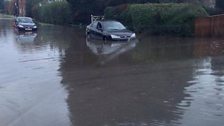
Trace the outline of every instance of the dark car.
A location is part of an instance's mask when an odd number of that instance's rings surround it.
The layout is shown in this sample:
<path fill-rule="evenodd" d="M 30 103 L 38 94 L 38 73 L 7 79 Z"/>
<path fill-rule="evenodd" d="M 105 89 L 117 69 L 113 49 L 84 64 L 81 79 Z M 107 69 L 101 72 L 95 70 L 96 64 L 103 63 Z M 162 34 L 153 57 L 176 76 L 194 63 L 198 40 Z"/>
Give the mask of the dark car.
<path fill-rule="evenodd" d="M 100 38 L 104 40 L 114 40 L 123 41 L 127 41 L 131 39 L 135 39 L 136 37 L 135 33 L 127 29 L 124 25 L 117 21 L 110 21 L 103 20 L 99 21 L 95 21 L 91 23 L 91 24 L 87 26 L 86 30 L 86 34 L 89 38 L 89 36 L 94 36 L 98 38 Z"/>
<path fill-rule="evenodd" d="M 37 25 L 34 23 L 32 18 L 28 17 L 18 17 L 15 19 L 14 26 L 20 31 L 36 31 L 37 29 Z"/>

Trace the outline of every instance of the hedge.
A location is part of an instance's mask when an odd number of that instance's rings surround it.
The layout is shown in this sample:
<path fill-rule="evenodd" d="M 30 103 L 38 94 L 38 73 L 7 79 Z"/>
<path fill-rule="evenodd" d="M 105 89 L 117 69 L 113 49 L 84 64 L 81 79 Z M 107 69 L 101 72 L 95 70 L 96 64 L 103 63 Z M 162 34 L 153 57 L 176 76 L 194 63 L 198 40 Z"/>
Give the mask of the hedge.
<path fill-rule="evenodd" d="M 187 36 L 193 35 L 194 29 L 194 19 L 197 17 L 209 16 L 205 10 L 202 6 L 184 3 L 179 4 L 175 3 L 161 3 L 159 4 L 130 4 L 113 7 L 109 7 L 105 9 L 105 17 L 108 19 L 113 19 L 121 21 L 123 23 L 129 27 L 129 28 L 138 32 L 145 31 L 154 34 L 176 34 L 180 35 Z"/>
<path fill-rule="evenodd" d="M 63 25 L 70 24 L 72 23 L 72 19 L 70 5 L 65 1 L 57 1 L 59 2 L 54 2 L 50 3 L 34 8 L 33 12 L 35 15 L 35 17 L 34 18 L 42 22 L 47 23 Z"/>

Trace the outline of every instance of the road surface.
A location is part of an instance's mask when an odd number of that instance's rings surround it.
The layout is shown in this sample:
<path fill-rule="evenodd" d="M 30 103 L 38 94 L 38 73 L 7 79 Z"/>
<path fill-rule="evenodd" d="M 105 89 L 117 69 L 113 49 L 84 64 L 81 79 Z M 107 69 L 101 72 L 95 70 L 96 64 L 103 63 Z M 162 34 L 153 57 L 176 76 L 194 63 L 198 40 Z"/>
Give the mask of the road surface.
<path fill-rule="evenodd" d="M 107 43 L 96 40 L 86 40 L 83 29 L 55 26 L 40 26 L 38 33 L 18 33 L 12 28 L 10 19 L 0 19 L 0 122 L 0 126 L 212 126 L 222 126 L 224 123 L 224 39 L 201 39 L 170 37 L 138 36 L 139 42 L 119 43 Z"/>

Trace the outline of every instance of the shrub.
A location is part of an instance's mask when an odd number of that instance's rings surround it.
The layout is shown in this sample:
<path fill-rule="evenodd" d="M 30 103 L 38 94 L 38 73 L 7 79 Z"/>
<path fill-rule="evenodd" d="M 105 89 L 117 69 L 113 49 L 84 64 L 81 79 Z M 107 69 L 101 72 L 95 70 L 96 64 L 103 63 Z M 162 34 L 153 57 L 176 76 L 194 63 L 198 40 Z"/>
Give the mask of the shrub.
<path fill-rule="evenodd" d="M 114 7 L 110 7 L 105 9 L 105 17 L 109 19 L 115 19 L 120 21 L 128 25 L 128 27 L 136 31 L 145 31 L 149 32 L 153 34 L 177 34 L 187 36 L 192 35 L 192 34 L 194 30 L 194 20 L 196 17 L 207 16 L 209 16 L 208 15 L 204 8 L 198 5 L 189 4 L 185 4 L 165 3 L 163 4 L 132 4 L 126 5 L 126 7 L 119 10 L 120 6 Z"/>
<path fill-rule="evenodd" d="M 65 24 L 71 24 L 72 20 L 71 16 L 71 12 L 69 4 L 65 1 L 61 1 L 57 2 L 54 2 L 37 7 L 34 8 L 33 13 L 35 13 L 35 18 L 40 21 L 45 23 L 58 24 L 62 25 Z"/>

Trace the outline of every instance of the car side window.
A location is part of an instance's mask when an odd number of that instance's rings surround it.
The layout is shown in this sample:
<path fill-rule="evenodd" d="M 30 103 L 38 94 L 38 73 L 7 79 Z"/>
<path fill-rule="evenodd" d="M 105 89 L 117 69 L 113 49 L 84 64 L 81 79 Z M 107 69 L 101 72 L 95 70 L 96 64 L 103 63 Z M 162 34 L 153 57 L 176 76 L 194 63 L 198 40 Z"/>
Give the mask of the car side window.
<path fill-rule="evenodd" d="M 102 27 L 101 23 L 98 23 L 97 25 L 97 29 L 102 29 Z"/>
<path fill-rule="evenodd" d="M 18 19 L 15 19 L 15 23 L 17 24 L 18 23 Z"/>

